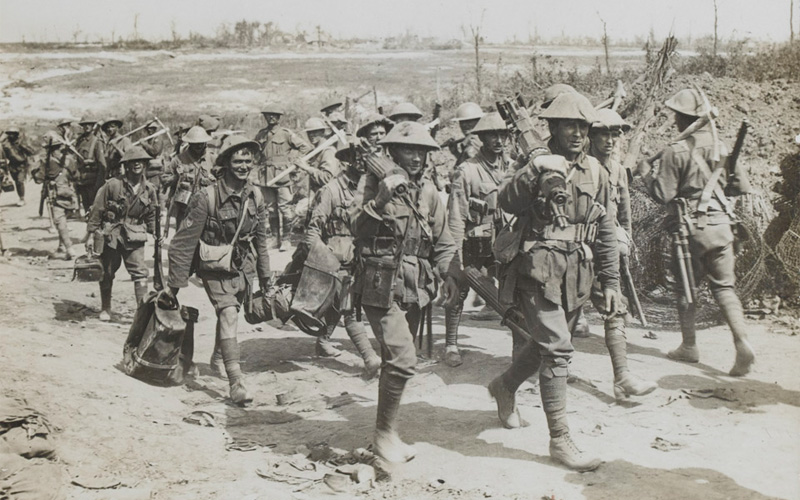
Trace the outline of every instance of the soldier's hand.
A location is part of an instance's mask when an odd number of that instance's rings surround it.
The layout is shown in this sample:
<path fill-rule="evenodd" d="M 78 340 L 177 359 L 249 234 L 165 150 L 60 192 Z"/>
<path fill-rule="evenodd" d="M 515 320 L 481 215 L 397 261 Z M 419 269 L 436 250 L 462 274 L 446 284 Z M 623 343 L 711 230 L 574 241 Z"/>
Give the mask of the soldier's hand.
<path fill-rule="evenodd" d="M 455 306 L 458 300 L 459 294 L 459 287 L 457 282 L 455 278 L 451 276 L 446 276 L 443 286 L 443 292 L 445 299 L 444 303 L 445 307 L 451 308 Z"/>
<path fill-rule="evenodd" d="M 615 289 L 611 288 L 605 288 L 603 292 L 605 302 L 605 306 L 606 316 L 611 317 L 616 315 L 620 310 L 622 302 L 621 296 L 619 291 Z"/>
<path fill-rule="evenodd" d="M 406 177 L 400 174 L 392 174 L 383 179 L 380 183 L 378 192 L 374 200 L 374 205 L 377 210 L 382 210 L 391 200 L 394 196 L 396 191 L 401 185 L 405 185 L 408 181 Z"/>
<path fill-rule="evenodd" d="M 296 160 L 294 164 L 300 169 L 306 171 L 312 170 L 309 164 L 301 158 Z"/>
<path fill-rule="evenodd" d="M 563 156 L 559 155 L 542 154 L 535 157 L 532 162 L 535 167 L 540 170 L 547 170 L 559 172 L 565 176 L 567 175 L 569 169 L 569 165 L 567 161 Z"/>
<path fill-rule="evenodd" d="M 90 256 L 94 254 L 94 241 L 93 234 L 90 234 L 85 244 L 85 248 L 86 252 Z"/>
<path fill-rule="evenodd" d="M 637 165 L 632 174 L 635 176 L 639 176 L 644 177 L 649 174 L 652 169 L 652 165 L 646 160 L 641 160 Z"/>
<path fill-rule="evenodd" d="M 167 287 L 162 291 L 158 294 L 157 301 L 157 305 L 162 309 L 173 310 L 178 307 L 178 302 L 176 297 L 177 293 L 177 289 L 171 287 Z"/>

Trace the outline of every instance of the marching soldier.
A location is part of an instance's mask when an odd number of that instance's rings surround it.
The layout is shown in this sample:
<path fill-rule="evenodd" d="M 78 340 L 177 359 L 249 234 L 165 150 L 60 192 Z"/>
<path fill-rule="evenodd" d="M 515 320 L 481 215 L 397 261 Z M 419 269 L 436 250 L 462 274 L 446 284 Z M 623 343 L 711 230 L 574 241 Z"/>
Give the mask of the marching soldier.
<path fill-rule="evenodd" d="M 330 119 L 334 113 L 338 113 L 342 111 L 344 103 L 340 98 L 335 98 L 328 102 L 320 109 L 320 113 L 324 116 Z"/>
<path fill-rule="evenodd" d="M 550 429 L 550 457 L 574 470 L 587 471 L 599 467 L 600 460 L 588 456 L 577 447 L 570 436 L 566 408 L 568 366 L 573 350 L 570 331 L 581 305 L 588 299 L 595 274 L 601 283 L 607 313 L 614 315 L 619 309 L 619 261 L 614 206 L 609 191 L 608 175 L 598 161 L 583 152 L 590 124 L 596 121 L 595 110 L 584 96 L 574 93 L 558 96 L 539 118 L 547 119 L 552 136 L 548 146 L 553 155 L 538 154 L 503 184 L 499 194 L 500 209 L 519 217 L 514 230 L 521 232 L 521 245 L 503 273 L 501 292 L 512 291 L 516 306 L 523 312 L 531 339 L 514 359 L 509 369 L 490 383 L 489 392 L 497 402 L 499 418 L 506 428 L 527 426 L 516 408 L 515 393 L 519 386 L 538 370 L 542 405 Z"/>
<path fill-rule="evenodd" d="M 366 121 L 359 128 L 356 133 L 357 136 L 362 138 L 367 142 L 373 153 L 379 155 L 383 155 L 383 149 L 380 143 L 395 124 L 391 120 L 380 114 L 375 113 L 368 115 Z"/>
<path fill-rule="evenodd" d="M 445 294 L 450 300 L 458 294 L 456 279 L 460 274 L 460 265 L 455 244 L 445 222 L 445 209 L 432 182 L 423 177 L 428 152 L 439 148 L 423 125 L 412 122 L 396 125 L 379 144 L 387 147 L 389 154 L 400 168 L 381 180 L 371 173 L 365 179 L 363 205 L 357 214 L 353 232 L 361 262 L 355 290 L 360 293 L 362 306 L 381 346 L 382 358 L 374 449 L 376 455 L 389 462 L 406 462 L 415 456 L 415 449 L 402 442 L 397 432 L 397 416 L 405 383 L 415 374 L 416 354 L 412 332 L 416 332 L 424 310 L 436 294 L 433 265 L 444 279 Z M 397 193 L 402 184 L 404 193 Z"/>
<path fill-rule="evenodd" d="M 622 132 L 630 129 L 630 125 L 625 122 L 619 114 L 609 109 L 596 110 L 597 120 L 591 126 L 589 131 L 590 147 L 590 154 L 599 161 L 608 174 L 610 197 L 616 208 L 616 231 L 620 257 L 629 255 L 632 238 L 630 196 L 628 186 L 627 170 L 612 155 Z M 605 341 L 611 358 L 614 375 L 614 393 L 617 400 L 624 400 L 633 395 L 637 396 L 648 394 L 656 389 L 657 385 L 653 382 L 641 380 L 630 372 L 627 365 L 627 346 L 625 326 L 625 319 L 627 315 L 625 304 L 621 304 L 616 314 L 610 314 L 604 310 L 604 301 L 600 281 L 595 279 L 591 295 L 592 304 L 604 319 Z"/>
<path fill-rule="evenodd" d="M 269 222 L 272 234 L 277 236 L 277 244 L 280 251 L 288 251 L 288 242 L 283 239 L 285 235 L 291 234 L 291 222 L 293 218 L 291 203 L 292 199 L 291 179 L 287 176 L 282 179 L 272 187 L 267 186 L 268 182 L 285 170 L 291 167 L 292 161 L 291 157 L 299 154 L 304 155 L 311 151 L 311 146 L 293 131 L 279 125 L 283 111 L 273 106 L 267 106 L 261 112 L 268 125 L 258 132 L 255 139 L 261 146 L 261 152 L 251 178 L 253 184 L 260 187 L 264 198 L 269 209 Z"/>
<path fill-rule="evenodd" d="M 338 111 L 333 111 L 328 117 L 329 120 L 338 130 L 348 132 L 349 130 L 349 124 L 343 112 Z"/>
<path fill-rule="evenodd" d="M 741 187 L 748 184 L 746 178 L 728 177 L 724 174 L 727 151 L 722 144 L 720 164 L 714 161 L 714 138 L 708 124 L 685 139 L 668 145 L 663 151 L 659 170 L 653 173 L 648 162 L 640 163 L 638 171 L 644 178 L 649 193 L 658 202 L 675 208 L 675 214 L 685 206 L 683 217 L 674 217 L 673 226 L 681 224 L 688 225 L 688 249 L 691 255 L 691 265 L 688 271 L 694 275 L 696 285 L 704 277 L 708 277 L 711 291 L 733 335 L 736 357 L 730 376 L 744 376 L 749 372 L 755 359 L 755 354 L 747 339 L 747 328 L 740 301 L 735 292 L 734 255 L 734 236 L 731 226 L 735 220 L 731 203 L 725 196 L 726 186 L 738 194 L 746 192 Z M 699 351 L 695 341 L 696 301 L 678 293 L 678 310 L 683 342 L 678 348 L 667 353 L 671 359 L 692 363 L 699 362 Z M 682 133 L 700 117 L 710 112 L 701 95 L 696 90 L 686 89 L 678 92 L 664 104 L 675 113 L 675 124 Z M 681 283 L 683 278 L 677 256 L 673 265 L 677 283 Z M 696 297 L 696 290 L 689 291 Z M 736 175 L 746 175 L 743 171 Z"/>
<path fill-rule="evenodd" d="M 105 148 L 106 154 L 106 180 L 115 177 L 120 177 L 124 174 L 121 169 L 121 159 L 125 151 L 130 148 L 132 143 L 128 137 L 122 137 L 120 131 L 123 125 L 122 119 L 114 118 L 110 118 L 103 123 L 101 127 L 106 136 Z"/>
<path fill-rule="evenodd" d="M 64 143 L 65 144 L 73 144 L 74 134 L 72 127 L 74 120 L 71 118 L 63 118 L 58 122 L 56 130 L 57 135 L 60 136 Z"/>
<path fill-rule="evenodd" d="M 455 167 L 459 166 L 463 162 L 476 156 L 481 147 L 480 139 L 472 132 L 484 113 L 478 104 L 471 102 L 466 102 L 459 106 L 456 111 L 456 117 L 451 121 L 458 123 L 460 130 L 464 136 L 461 140 L 453 139 L 447 141 L 447 146 L 451 153 L 456 159 Z"/>
<path fill-rule="evenodd" d="M 237 332 L 239 310 L 244 299 L 248 283 L 252 283 L 257 273 L 260 287 L 266 293 L 270 286 L 270 269 L 266 220 L 267 210 L 259 189 L 247 181 L 260 145 L 237 134 L 226 137 L 217 159 L 217 165 L 224 169 L 218 182 L 199 191 L 192 196 L 186 220 L 179 228 L 171 242 L 169 254 L 169 270 L 168 289 L 162 298 L 166 303 L 174 302 L 179 289 L 187 286 L 196 256 L 200 256 L 197 265 L 197 273 L 217 314 L 216 342 L 210 368 L 219 375 L 226 374 L 230 387 L 230 398 L 236 404 L 244 404 L 252 400 L 246 391 L 240 366 L 240 355 Z M 223 248 L 230 244 L 231 258 L 226 266 L 220 266 L 219 261 L 206 262 L 198 247 L 210 250 Z"/>
<path fill-rule="evenodd" d="M 490 270 L 490 275 L 494 276 L 494 261 L 492 246 L 496 233 L 504 226 L 503 213 L 499 208 L 497 201 L 498 189 L 509 168 L 508 162 L 504 152 L 509 134 L 504 121 L 497 112 L 484 115 L 470 132 L 479 138 L 481 146 L 477 154 L 460 165 L 455 172 L 448 204 L 448 225 L 457 248 L 461 249 L 463 265 Z M 446 347 L 444 359 L 446 364 L 452 367 L 459 366 L 462 362 L 457 343 L 459 323 L 469 288 L 465 286 L 460 289 L 458 297 L 452 307 L 446 309 L 445 323 L 446 327 Z"/>
<path fill-rule="evenodd" d="M 24 206 L 25 202 L 25 182 L 27 178 L 30 157 L 34 156 L 34 151 L 21 137 L 19 128 L 15 126 L 11 126 L 6 131 L 0 143 L 2 150 L 2 156 L 4 156 L 8 163 L 7 169 L 15 184 L 19 200 L 16 206 Z"/>
<path fill-rule="evenodd" d="M 349 153 L 349 145 L 341 145 L 335 156 L 346 165 L 344 170 L 322 187 L 317 193 L 311 211 L 304 244 L 310 249 L 316 240 L 320 240 L 326 244 L 340 261 L 342 272 L 352 275 L 355 270 L 355 249 L 351 230 L 353 222 L 351 218 L 356 203 L 360 203 L 361 199 L 358 189 L 359 182 L 363 174 L 363 165 L 352 160 Z M 358 318 L 354 307 L 350 307 L 344 314 L 344 325 L 348 335 L 356 347 L 365 364 L 364 373 L 367 378 L 375 377 L 380 367 L 381 360 L 374 350 L 362 322 Z M 319 356 L 334 356 L 340 354 L 331 344 L 330 339 L 338 323 L 338 319 L 330 319 L 328 323 L 329 327 L 327 334 L 317 337 L 316 351 Z"/>
<path fill-rule="evenodd" d="M 77 194 L 73 184 L 77 175 L 76 167 L 73 155 L 69 153 L 62 137 L 54 131 L 49 131 L 43 137 L 42 146 L 46 151 L 38 168 L 39 172 L 34 175 L 35 179 L 43 179 L 45 192 L 50 206 L 52 220 L 57 230 L 59 237 L 59 244 L 56 256 L 63 250 L 65 260 L 70 261 L 74 256 L 71 249 L 72 243 L 67 221 L 68 213 L 78 209 Z"/>
<path fill-rule="evenodd" d="M 148 181 L 155 186 L 159 197 L 159 202 L 163 207 L 164 201 L 162 196 L 161 179 L 163 175 L 164 167 L 164 157 L 167 150 L 166 144 L 162 136 L 150 137 L 159 132 L 160 125 L 156 120 L 152 120 L 145 126 L 145 137 L 151 138 L 141 140 L 140 144 L 147 154 L 153 158 L 145 169 L 145 176 Z"/>
<path fill-rule="evenodd" d="M 311 164 L 298 162 L 297 165 L 308 174 L 309 186 L 310 191 L 309 195 L 313 197 L 315 192 L 335 177 L 341 170 L 336 154 L 336 145 L 331 145 L 318 154 L 311 160 Z M 310 117 L 305 124 L 305 131 L 312 146 L 315 148 L 329 138 L 333 132 L 322 119 L 315 117 Z"/>
<path fill-rule="evenodd" d="M 87 220 L 97 192 L 106 180 L 106 155 L 103 142 L 96 131 L 97 121 L 90 117 L 83 117 L 79 123 L 82 128 L 82 133 L 76 140 L 75 147 L 80 155 L 78 159 L 78 173 L 76 186 Z"/>
<path fill-rule="evenodd" d="M 541 109 L 545 109 L 549 107 L 551 103 L 555 100 L 555 98 L 564 93 L 577 93 L 576 89 L 570 85 L 561 83 L 557 83 L 546 88 L 544 92 L 543 101 L 540 106 Z"/>
<path fill-rule="evenodd" d="M 124 177 L 109 179 L 98 191 L 89 219 L 87 230 L 90 236 L 86 242 L 86 250 L 88 254 L 99 253 L 103 268 L 103 277 L 100 283 L 101 304 L 100 321 L 107 321 L 111 320 L 111 305 L 113 282 L 116 273 L 123 262 L 134 284 L 134 291 L 137 305 L 144 301 L 148 288 L 147 281 L 149 273 L 145 260 L 145 245 L 148 233 L 157 238 L 161 236 L 155 234 L 155 223 L 157 196 L 155 187 L 145 179 L 144 171 L 151 158 L 140 146 L 131 146 L 125 153 L 120 162 L 124 170 Z"/>
<path fill-rule="evenodd" d="M 188 146 L 167 165 L 161 178 L 163 189 L 170 193 L 169 198 L 170 215 L 174 214 L 176 221 L 176 227 L 179 227 L 187 214 L 188 204 L 192 195 L 215 181 L 212 171 L 212 166 L 208 161 L 206 151 L 207 143 L 212 139 L 201 126 L 194 126 L 181 138 Z"/>
<path fill-rule="evenodd" d="M 211 165 L 215 165 L 215 160 L 221 146 L 223 138 L 220 134 L 218 137 L 217 132 L 221 124 L 219 117 L 203 114 L 198 119 L 198 125 L 204 129 L 211 138 L 207 145 L 206 150 L 207 162 Z"/>
<path fill-rule="evenodd" d="M 399 123 L 407 121 L 417 122 L 423 115 L 421 111 L 413 104 L 409 102 L 403 102 L 405 103 L 400 103 L 394 106 L 387 117 L 395 123 Z"/>

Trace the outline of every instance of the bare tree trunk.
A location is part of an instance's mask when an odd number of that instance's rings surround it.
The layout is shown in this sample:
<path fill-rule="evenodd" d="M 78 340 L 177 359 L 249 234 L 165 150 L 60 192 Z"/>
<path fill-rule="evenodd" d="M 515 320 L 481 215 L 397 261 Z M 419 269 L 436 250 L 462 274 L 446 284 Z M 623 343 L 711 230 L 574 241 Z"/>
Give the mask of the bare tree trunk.
<path fill-rule="evenodd" d="M 718 15 L 717 0 L 713 0 L 714 8 L 714 34 L 713 51 L 713 55 L 716 59 L 717 54 L 718 38 Z"/>
<path fill-rule="evenodd" d="M 790 28 L 790 44 L 793 44 L 794 35 L 793 28 L 794 27 L 793 23 L 794 1 L 795 0 L 790 0 L 790 14 L 789 18 Z"/>
<path fill-rule="evenodd" d="M 478 98 L 479 102 L 482 94 L 481 69 L 479 48 L 480 44 L 480 26 L 476 27 L 472 27 L 472 31 L 474 43 L 475 59 L 476 86 Z"/>
<path fill-rule="evenodd" d="M 605 55 L 605 60 L 607 73 L 610 74 L 611 72 L 610 68 L 609 47 L 609 40 L 607 32 L 607 23 L 601 19 L 603 23 L 603 28 L 604 32 L 603 39 L 603 43 Z"/>
<path fill-rule="evenodd" d="M 133 25 L 134 31 L 134 40 L 138 40 L 139 38 L 138 27 L 139 13 L 134 14 L 134 27 Z"/>

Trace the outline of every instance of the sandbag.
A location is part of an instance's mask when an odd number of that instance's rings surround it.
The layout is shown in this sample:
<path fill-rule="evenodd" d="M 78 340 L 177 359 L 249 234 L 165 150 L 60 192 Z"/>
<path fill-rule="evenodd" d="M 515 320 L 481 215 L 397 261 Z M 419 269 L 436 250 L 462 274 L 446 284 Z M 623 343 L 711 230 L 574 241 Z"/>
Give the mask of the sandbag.
<path fill-rule="evenodd" d="M 151 292 L 137 309 L 123 349 L 123 369 L 129 376 L 152 382 L 181 384 L 184 372 L 191 364 L 191 352 L 193 348 L 193 328 L 198 316 L 197 309 L 179 305 L 174 309 L 164 309 L 158 305 L 158 292 Z"/>

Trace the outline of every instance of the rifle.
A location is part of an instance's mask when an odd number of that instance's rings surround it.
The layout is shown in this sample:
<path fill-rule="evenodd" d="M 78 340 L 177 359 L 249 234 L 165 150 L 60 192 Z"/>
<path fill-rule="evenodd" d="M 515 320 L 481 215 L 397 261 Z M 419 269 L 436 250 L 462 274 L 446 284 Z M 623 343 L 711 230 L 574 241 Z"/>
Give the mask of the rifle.
<path fill-rule="evenodd" d="M 688 205 L 686 200 L 682 198 L 677 198 L 674 204 L 676 212 L 677 222 L 677 229 L 672 234 L 673 245 L 678 266 L 685 299 L 690 304 L 696 301 L 696 288 L 691 256 L 688 239 L 690 233 L 689 228 L 690 221 L 687 214 Z"/>
<path fill-rule="evenodd" d="M 157 195 L 157 201 L 155 209 L 155 234 L 154 257 L 154 275 L 153 280 L 155 291 L 161 291 L 164 289 L 163 280 L 162 255 L 161 241 L 161 211 L 160 196 Z"/>
<path fill-rule="evenodd" d="M 502 304 L 499 299 L 499 292 L 492 279 L 483 275 L 478 269 L 473 266 L 467 266 L 463 271 L 465 278 L 469 285 L 486 303 L 490 307 L 498 313 L 502 318 L 501 325 L 506 326 L 511 330 L 513 334 L 523 338 L 527 341 L 531 339 L 531 335 L 527 332 L 525 320 L 522 314 L 516 307 Z"/>
<path fill-rule="evenodd" d="M 437 134 L 440 128 L 440 117 L 442 106 L 439 102 L 436 102 L 433 109 L 432 122 L 430 122 L 435 124 L 430 130 L 431 137 L 435 140 Z M 433 161 L 431 167 L 432 168 L 433 180 L 435 186 L 438 191 L 443 191 L 446 186 L 442 186 L 437 166 Z"/>
<path fill-rule="evenodd" d="M 522 96 L 516 96 L 517 103 L 510 99 L 496 102 L 496 107 L 499 113 L 511 131 L 517 133 L 517 142 L 524 154 L 530 156 L 530 154 L 538 150 L 545 152 L 547 151 L 547 146 L 535 128 L 527 109 L 524 105 L 519 105 Z"/>
<path fill-rule="evenodd" d="M 728 182 L 726 186 L 726 195 L 730 195 L 748 193 L 752 190 L 749 181 L 746 176 L 736 176 L 736 165 L 742 149 L 744 140 L 748 131 L 749 125 L 748 119 L 744 118 L 739 129 L 735 143 L 731 154 L 727 157 L 725 166 Z M 731 192 L 735 189 L 737 193 Z"/>
<path fill-rule="evenodd" d="M 50 203 L 50 196 L 47 175 L 47 170 L 51 161 L 52 143 L 52 139 L 50 139 L 48 144 L 43 175 L 44 177 L 42 189 L 40 197 L 39 212 L 39 217 L 43 216 L 45 205 L 47 206 L 48 217 L 49 221 L 49 227 L 48 229 L 51 233 L 55 231 L 54 216 L 52 211 L 52 207 Z"/>
<path fill-rule="evenodd" d="M 620 269 L 623 280 L 624 280 L 628 290 L 628 297 L 636 310 L 636 313 L 643 327 L 647 327 L 648 325 L 644 313 L 644 311 L 641 305 L 630 270 L 629 261 L 629 257 L 626 255 L 620 255 Z"/>

